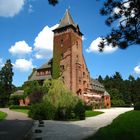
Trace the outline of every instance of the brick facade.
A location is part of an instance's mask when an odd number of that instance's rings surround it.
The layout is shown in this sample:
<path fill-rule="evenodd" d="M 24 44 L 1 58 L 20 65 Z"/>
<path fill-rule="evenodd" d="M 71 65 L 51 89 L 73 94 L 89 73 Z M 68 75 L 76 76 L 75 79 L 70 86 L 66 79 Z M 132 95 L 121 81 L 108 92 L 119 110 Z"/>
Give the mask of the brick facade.
<path fill-rule="evenodd" d="M 103 86 L 98 82 L 94 80 L 91 80 L 90 74 L 87 67 L 83 54 L 82 35 L 83 35 L 80 30 L 78 25 L 74 23 L 74 22 L 68 10 L 67 10 L 64 17 L 61 20 L 59 26 L 54 31 L 53 29 L 54 34 L 53 59 L 47 63 L 45 64 L 40 68 L 34 71 L 29 78 L 29 81 L 36 80 L 40 81 L 43 80 L 51 78 L 51 75 L 54 79 L 57 78 L 61 78 L 69 90 L 73 91 L 76 94 L 82 99 L 84 100 L 86 104 L 95 104 L 98 108 L 102 108 L 102 106 L 107 107 L 105 108 L 110 108 L 110 98 L 109 94 L 105 95 L 105 90 Z M 50 71 L 49 76 L 46 77 L 44 73 L 48 72 L 46 71 Z M 43 72 L 44 76 L 40 76 Z"/>

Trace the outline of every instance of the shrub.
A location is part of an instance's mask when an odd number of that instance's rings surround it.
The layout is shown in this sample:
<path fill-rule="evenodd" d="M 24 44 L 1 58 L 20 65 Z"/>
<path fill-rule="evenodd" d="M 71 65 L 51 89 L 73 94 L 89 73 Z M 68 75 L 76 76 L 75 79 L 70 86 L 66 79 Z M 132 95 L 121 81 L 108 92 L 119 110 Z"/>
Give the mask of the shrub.
<path fill-rule="evenodd" d="M 75 119 L 73 118 L 84 119 L 85 117 L 85 110 L 83 102 L 76 96 L 74 96 L 74 94 L 66 89 L 63 82 L 59 80 L 51 80 L 51 84 L 49 80 L 49 82 L 45 82 L 44 87 L 45 89 L 45 86 L 49 87 L 48 93 L 46 94 L 45 95 L 42 102 L 37 104 L 32 105 L 31 108 L 30 113 L 29 111 L 29 116 L 34 119 L 49 119 L 64 120 Z"/>
<path fill-rule="evenodd" d="M 134 110 L 140 110 L 140 102 L 136 102 L 134 106 Z"/>
<path fill-rule="evenodd" d="M 12 95 L 11 97 L 10 95 L 9 104 L 12 105 L 19 105 L 19 101 L 20 99 L 24 99 L 24 95 Z"/>
<path fill-rule="evenodd" d="M 79 99 L 76 105 L 74 111 L 77 118 L 78 116 L 78 119 L 83 120 L 85 119 L 85 107 L 82 101 Z"/>
<path fill-rule="evenodd" d="M 29 81 L 23 86 L 24 90 L 24 94 L 27 96 L 30 95 L 30 94 L 41 90 L 41 87 L 37 81 Z"/>
<path fill-rule="evenodd" d="M 85 105 L 85 110 L 93 110 L 93 106 L 91 105 Z"/>
<path fill-rule="evenodd" d="M 54 119 L 55 117 L 55 107 L 49 103 L 47 102 L 43 102 L 41 103 L 33 104 L 30 109 L 29 113 L 29 117 L 30 117 L 36 120 L 40 120 L 44 119 L 45 120 Z"/>
<path fill-rule="evenodd" d="M 8 109 L 30 109 L 30 106 L 22 106 L 16 105 L 12 105 L 8 107 L 10 108 Z"/>
<path fill-rule="evenodd" d="M 41 90 L 39 91 L 35 91 L 32 93 L 28 95 L 28 96 L 30 100 L 30 104 L 38 103 L 41 102 L 44 95 L 44 94 Z"/>
<path fill-rule="evenodd" d="M 113 99 L 111 100 L 112 106 L 116 107 L 120 107 L 125 105 L 125 102 L 124 101 L 120 99 L 115 99 L 117 100 Z"/>

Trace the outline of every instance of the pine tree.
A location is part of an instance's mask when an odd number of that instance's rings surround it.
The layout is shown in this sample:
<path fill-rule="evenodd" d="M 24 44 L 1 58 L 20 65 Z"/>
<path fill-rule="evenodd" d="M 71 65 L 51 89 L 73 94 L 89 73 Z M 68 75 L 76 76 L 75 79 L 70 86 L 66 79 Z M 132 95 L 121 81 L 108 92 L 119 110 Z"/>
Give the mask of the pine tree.
<path fill-rule="evenodd" d="M 99 46 L 100 50 L 103 51 L 105 45 L 111 45 L 114 47 L 118 47 L 123 49 L 126 48 L 131 45 L 136 44 L 140 44 L 140 0 L 106 0 L 103 7 L 100 11 L 101 15 L 107 16 L 106 23 L 109 26 L 115 25 L 116 27 L 117 28 L 112 27 L 112 31 L 105 37 L 103 39 Z M 117 25 L 116 23 L 117 21 Z"/>
<path fill-rule="evenodd" d="M 12 86 L 12 82 L 13 78 L 12 80 L 13 74 L 12 67 L 13 67 L 11 63 L 11 62 L 10 58 L 9 60 L 7 60 L 5 64 L 2 68 L 0 72 L 0 105 L 2 105 L 2 106 L 7 104 L 9 99 L 9 97 L 12 92 L 13 84 Z"/>

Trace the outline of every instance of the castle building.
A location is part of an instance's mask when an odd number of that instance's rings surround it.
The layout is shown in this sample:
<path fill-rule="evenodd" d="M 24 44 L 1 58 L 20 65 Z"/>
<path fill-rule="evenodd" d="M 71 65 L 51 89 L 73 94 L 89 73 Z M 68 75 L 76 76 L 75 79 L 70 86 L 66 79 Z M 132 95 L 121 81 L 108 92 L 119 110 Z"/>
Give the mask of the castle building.
<path fill-rule="evenodd" d="M 54 34 L 53 59 L 49 60 L 50 61 L 46 63 L 41 66 L 41 67 L 37 69 L 33 69 L 32 73 L 29 77 L 28 81 L 36 80 L 42 83 L 45 79 L 49 79 L 54 78 L 54 79 L 61 78 L 69 90 L 73 91 L 78 96 L 85 101 L 86 104 L 94 104 L 100 108 L 104 106 L 108 108 L 110 107 L 110 98 L 109 94 L 105 91 L 104 86 L 102 85 L 96 80 L 91 79 L 90 74 L 88 69 L 83 55 L 82 34 L 78 25 L 73 20 L 70 14 L 69 10 L 66 10 L 64 17 L 61 20 L 58 27 L 54 30 L 53 29 Z"/>

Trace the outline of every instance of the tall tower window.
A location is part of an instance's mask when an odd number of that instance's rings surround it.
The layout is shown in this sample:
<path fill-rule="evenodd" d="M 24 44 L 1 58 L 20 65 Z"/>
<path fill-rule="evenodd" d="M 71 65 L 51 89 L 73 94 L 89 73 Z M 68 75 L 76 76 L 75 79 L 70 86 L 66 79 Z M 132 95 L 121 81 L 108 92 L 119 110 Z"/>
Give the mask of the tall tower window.
<path fill-rule="evenodd" d="M 78 50 L 78 41 L 76 41 L 76 46 Z"/>
<path fill-rule="evenodd" d="M 61 39 L 61 41 L 60 44 L 61 42 L 61 47 L 63 47 L 63 39 Z"/>
<path fill-rule="evenodd" d="M 61 53 L 61 59 L 65 58 L 64 57 L 64 53 Z"/>

